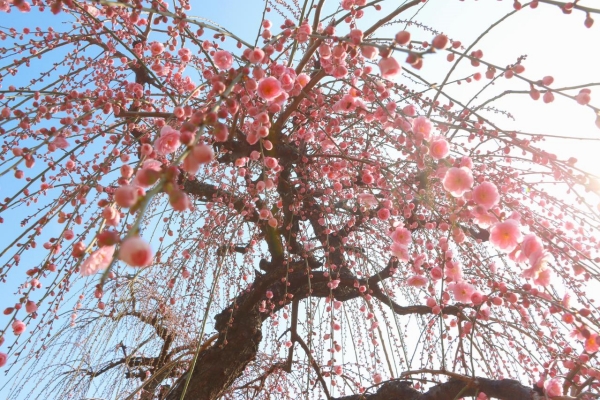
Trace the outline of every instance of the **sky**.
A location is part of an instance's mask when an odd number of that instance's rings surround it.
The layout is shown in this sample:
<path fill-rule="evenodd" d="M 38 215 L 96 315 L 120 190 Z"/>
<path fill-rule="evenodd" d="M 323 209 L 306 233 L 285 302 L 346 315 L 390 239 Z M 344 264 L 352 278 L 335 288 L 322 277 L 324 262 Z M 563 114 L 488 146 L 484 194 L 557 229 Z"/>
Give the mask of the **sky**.
<path fill-rule="evenodd" d="M 535 80 L 550 75 L 555 77 L 554 87 L 562 87 L 591 82 L 600 83 L 600 60 L 597 49 L 600 38 L 600 18 L 590 30 L 583 25 L 585 15 L 579 11 L 565 16 L 558 8 L 541 4 L 537 10 L 524 9 L 489 33 L 475 48 L 482 49 L 487 60 L 503 65 L 514 62 L 519 56 L 527 55 L 525 76 Z M 497 108 L 510 110 L 515 120 L 497 117 L 506 128 L 535 133 L 600 139 L 600 131 L 594 124 L 595 116 L 590 109 L 561 98 L 550 104 L 535 102 L 526 95 L 513 95 L 505 98 L 495 104 Z M 512 1 L 475 0 L 431 0 L 417 13 L 410 11 L 406 15 L 416 22 L 421 21 L 467 46 L 476 40 L 477 36 L 501 16 L 512 10 Z M 254 42 L 265 2 L 257 0 L 193 0 L 190 16 L 198 16 L 222 26 L 250 42 Z M 600 165 L 597 161 L 600 150 L 600 141 L 552 139 L 543 147 L 558 154 L 560 158 L 577 157 L 581 168 L 600 176 Z M 56 19 L 38 13 L 24 14 L 13 12 L 9 18 L 0 17 L 0 26 L 20 28 L 56 24 Z M 450 64 L 443 60 L 445 54 L 436 54 L 425 59 L 424 68 L 418 73 L 433 82 L 441 82 Z M 483 84 L 472 84 L 451 87 L 450 93 L 464 99 L 479 90 Z M 15 282 L 10 280 L 0 288 L 0 305 L 9 304 L 16 300 L 12 292 Z M 503 79 L 487 95 L 497 93 L 508 88 L 527 89 L 524 85 L 514 79 L 510 82 Z M 433 34 L 412 24 L 408 29 L 416 40 L 431 40 Z M 31 210 L 16 210 L 6 217 L 5 227 L 24 218 Z M 12 190 L 10 179 L 0 177 L 0 195 L 5 198 Z M 457 69 L 452 78 L 465 77 L 476 71 L 467 64 Z M 600 87 L 592 87 L 592 103 L 600 107 Z M 597 6 L 597 0 L 579 1 L 580 5 Z M 365 19 L 359 22 L 359 28 L 365 28 L 374 21 Z M 397 25 L 388 29 L 390 38 L 399 30 Z M 6 245 L 7 235 L 0 236 L 0 249 Z M 328 7 L 338 4 L 336 0 L 327 0 Z M 0 373 L 0 388 L 5 377 Z M 280 20 L 272 11 L 273 20 Z M 0 317 L 0 328 L 5 325 Z M 7 343 L 12 339 L 8 334 Z"/>

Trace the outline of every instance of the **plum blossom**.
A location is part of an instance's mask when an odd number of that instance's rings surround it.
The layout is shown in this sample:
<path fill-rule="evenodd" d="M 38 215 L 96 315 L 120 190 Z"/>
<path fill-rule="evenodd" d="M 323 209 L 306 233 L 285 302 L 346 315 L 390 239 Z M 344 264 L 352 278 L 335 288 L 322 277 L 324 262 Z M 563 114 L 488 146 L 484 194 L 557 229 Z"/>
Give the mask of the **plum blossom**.
<path fill-rule="evenodd" d="M 166 155 L 170 154 L 174 152 L 179 148 L 181 144 L 180 139 L 180 132 L 167 125 L 161 129 L 160 137 L 156 141 L 154 147 L 156 152 L 161 155 Z"/>
<path fill-rule="evenodd" d="M 519 222 L 513 219 L 508 219 L 503 222 L 497 223 L 490 228 L 490 242 L 498 249 L 506 253 L 509 253 L 513 251 L 522 239 Z"/>
<path fill-rule="evenodd" d="M 357 195 L 358 201 L 362 204 L 372 207 L 378 204 L 376 197 L 372 194 L 368 193 L 361 193 Z"/>
<path fill-rule="evenodd" d="M 414 276 L 410 276 L 406 281 L 407 286 L 417 287 L 421 287 L 425 286 L 428 282 L 428 280 L 426 277 L 419 275 L 412 275 Z"/>
<path fill-rule="evenodd" d="M 486 229 L 498 222 L 498 219 L 493 215 L 489 213 L 482 207 L 477 206 L 472 210 L 473 220 L 481 229 Z"/>
<path fill-rule="evenodd" d="M 331 289 L 335 289 L 339 286 L 340 280 L 338 279 L 334 280 L 333 280 L 327 283 L 327 286 Z"/>
<path fill-rule="evenodd" d="M 381 59 L 378 64 L 381 72 L 381 77 L 388 79 L 392 78 L 400 74 L 401 70 L 401 66 L 395 58 L 391 57 L 387 57 Z"/>
<path fill-rule="evenodd" d="M 102 215 L 105 219 L 106 224 L 110 226 L 118 226 L 120 221 L 121 216 L 119 211 L 115 208 L 110 206 L 108 206 L 103 209 L 102 214 Z"/>
<path fill-rule="evenodd" d="M 25 332 L 26 328 L 26 324 L 19 320 L 14 320 L 12 324 L 13 333 L 16 335 L 20 335 Z"/>
<path fill-rule="evenodd" d="M 153 56 L 154 55 L 158 55 L 164 52 L 164 45 L 161 43 L 157 42 L 153 42 L 150 46 L 150 50 Z"/>
<path fill-rule="evenodd" d="M 592 332 L 586 340 L 585 338 L 585 351 L 589 353 L 593 353 L 598 351 L 600 347 L 600 341 L 599 341 L 597 333 L 593 332 Z"/>
<path fill-rule="evenodd" d="M 454 197 L 461 197 L 466 191 L 470 190 L 474 182 L 472 172 L 469 168 L 465 167 L 455 168 L 457 167 L 452 167 L 447 170 L 444 177 L 442 182 L 444 189 L 448 191 Z"/>
<path fill-rule="evenodd" d="M 396 242 L 393 242 L 390 248 L 392 254 L 400 260 L 405 262 L 409 260 L 409 257 L 408 248 Z"/>
<path fill-rule="evenodd" d="M 119 258 L 132 267 L 145 267 L 151 264 L 153 259 L 153 253 L 148 243 L 147 243 L 137 235 L 126 239 L 122 242 L 119 253 Z"/>
<path fill-rule="evenodd" d="M 0 352 L 0 368 L 6 365 L 8 356 L 7 355 L 7 354 Z"/>
<path fill-rule="evenodd" d="M 397 243 L 401 245 L 406 247 L 411 244 L 412 240 L 411 232 L 407 229 L 402 227 L 397 227 L 390 235 L 392 240 Z"/>
<path fill-rule="evenodd" d="M 231 67 L 233 63 L 233 57 L 228 51 L 222 50 L 215 52 L 213 59 L 214 63 L 217 67 L 218 68 L 224 70 L 231 68 Z"/>
<path fill-rule="evenodd" d="M 547 380 L 544 383 L 544 390 L 546 395 L 550 397 L 559 396 L 563 395 L 562 390 L 562 385 L 559 380 L 560 379 L 554 378 L 553 379 Z"/>
<path fill-rule="evenodd" d="M 479 185 L 473 189 L 472 196 L 473 201 L 478 205 L 483 207 L 484 209 L 488 210 L 498 204 L 500 198 L 498 190 L 495 184 L 488 182 L 484 182 Z"/>
<path fill-rule="evenodd" d="M 444 158 L 448 155 L 449 151 L 449 145 L 447 141 L 443 138 L 439 137 L 432 140 L 429 146 L 429 150 L 431 155 L 434 159 L 439 160 Z"/>
<path fill-rule="evenodd" d="M 373 375 L 373 380 L 375 384 L 378 384 L 382 382 L 382 378 L 381 374 L 377 373 L 376 373 L 374 374 Z"/>
<path fill-rule="evenodd" d="M 93 252 L 82 264 L 80 268 L 80 274 L 83 276 L 89 276 L 106 269 L 110 264 L 114 255 L 115 247 L 114 245 L 110 246 L 104 246 Z"/>
<path fill-rule="evenodd" d="M 260 63 L 263 59 L 265 55 L 264 51 L 260 48 L 256 48 L 248 52 L 248 59 L 251 63 L 256 64 Z"/>
<path fill-rule="evenodd" d="M 27 313 L 30 314 L 36 312 L 38 308 L 37 304 L 33 301 L 29 300 L 26 303 L 25 308 Z"/>
<path fill-rule="evenodd" d="M 470 303 L 472 295 L 475 293 L 475 288 L 470 284 L 461 280 L 460 282 L 453 283 L 448 286 L 450 290 L 451 290 L 456 301 L 464 303 Z"/>
<path fill-rule="evenodd" d="M 200 164 L 205 164 L 211 162 L 214 157 L 214 152 L 212 146 L 204 144 L 199 144 L 194 147 L 192 154 L 193 158 Z"/>
<path fill-rule="evenodd" d="M 344 113 L 348 113 L 352 112 L 356 109 L 357 105 L 356 98 L 350 94 L 345 94 L 341 99 L 334 104 L 333 109 L 337 112 Z"/>
<path fill-rule="evenodd" d="M 449 262 L 445 265 L 444 271 L 444 275 L 445 275 L 447 279 L 452 281 L 457 282 L 461 281 L 463 277 L 463 272 L 461 263 Z"/>
<path fill-rule="evenodd" d="M 161 162 L 153 159 L 147 159 L 142 165 L 142 167 L 137 173 L 134 179 L 133 184 L 144 188 L 149 187 L 155 183 L 159 176 L 161 171 Z"/>
<path fill-rule="evenodd" d="M 543 250 L 543 245 L 540 238 L 534 234 L 529 234 L 524 236 L 523 240 L 520 246 L 520 252 L 517 259 L 518 262 L 523 262 L 527 260 L 535 253 L 539 251 Z"/>
<path fill-rule="evenodd" d="M 302 24 L 298 29 L 296 37 L 296 39 L 299 43 L 303 43 L 309 40 L 309 36 L 312 32 L 312 28 L 305 20 Z"/>
<path fill-rule="evenodd" d="M 133 206 L 137 202 L 138 198 L 138 190 L 136 187 L 129 185 L 124 185 L 119 187 L 115 190 L 114 197 L 116 203 L 120 206 L 126 208 Z"/>
<path fill-rule="evenodd" d="M 544 250 L 540 249 L 533 253 L 529 258 L 530 268 L 525 270 L 523 273 L 523 277 L 533 279 L 534 283 L 541 286 L 548 286 L 552 278 L 552 272 L 550 268 L 547 267 L 548 263 L 552 258 L 551 254 Z"/>
<path fill-rule="evenodd" d="M 378 56 L 379 52 L 378 48 L 372 46 L 364 45 L 366 46 L 361 46 L 361 52 L 364 57 L 370 60 L 374 59 Z"/>
<path fill-rule="evenodd" d="M 258 83 L 257 91 L 259 96 L 265 100 L 270 101 L 274 100 L 283 93 L 283 89 L 282 89 L 280 81 L 276 78 L 271 76 L 263 79 Z"/>
<path fill-rule="evenodd" d="M 424 140 L 429 140 L 433 126 L 431 122 L 427 117 L 423 116 L 419 116 L 412 121 L 412 131 L 416 134 L 421 135 Z"/>

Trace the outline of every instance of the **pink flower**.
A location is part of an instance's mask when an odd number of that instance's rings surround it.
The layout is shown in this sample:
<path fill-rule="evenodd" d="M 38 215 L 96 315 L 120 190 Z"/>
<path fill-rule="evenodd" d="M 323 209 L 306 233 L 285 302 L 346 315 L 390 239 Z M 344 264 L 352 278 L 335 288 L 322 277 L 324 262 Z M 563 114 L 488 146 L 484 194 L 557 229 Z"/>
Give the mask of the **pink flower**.
<path fill-rule="evenodd" d="M 512 219 L 509 219 L 503 222 L 500 222 L 492 226 L 490 230 L 490 242 L 498 249 L 506 253 L 511 253 L 522 239 L 522 235 L 520 230 L 520 226 L 518 222 Z"/>
<path fill-rule="evenodd" d="M 391 246 L 390 250 L 392 254 L 400 260 L 405 262 L 409 260 L 409 257 L 408 248 L 396 242 L 394 242 Z"/>
<path fill-rule="evenodd" d="M 107 225 L 112 226 L 118 226 L 120 221 L 121 216 L 119 211 L 113 207 L 108 206 L 103 209 L 102 214 L 102 215 L 105 219 Z"/>
<path fill-rule="evenodd" d="M 522 262 L 531 257 L 535 253 L 539 251 L 543 250 L 543 245 L 540 239 L 537 235 L 533 234 L 529 234 L 524 237 L 520 247 L 521 252 L 517 261 Z"/>
<path fill-rule="evenodd" d="M 373 194 L 367 193 L 361 193 L 357 195 L 358 201 L 362 204 L 366 205 L 370 207 L 374 206 L 378 203 L 376 198 Z"/>
<path fill-rule="evenodd" d="M 38 308 L 37 304 L 33 301 L 29 300 L 26 302 L 25 309 L 28 314 L 30 314 L 36 312 Z"/>
<path fill-rule="evenodd" d="M 447 141 L 443 138 L 439 138 L 432 140 L 429 147 L 431 156 L 435 159 L 439 160 L 444 158 L 448 155 L 449 151 L 449 145 Z"/>
<path fill-rule="evenodd" d="M 484 182 L 473 189 L 472 197 L 473 201 L 477 204 L 488 210 L 498 204 L 500 198 L 497 186 L 490 182 Z"/>
<path fill-rule="evenodd" d="M 160 137 L 156 141 L 154 145 L 155 150 L 158 154 L 165 155 L 170 154 L 174 152 L 179 148 L 181 144 L 180 139 L 180 132 L 176 130 L 169 126 L 164 126 L 161 130 Z"/>
<path fill-rule="evenodd" d="M 185 171 L 192 175 L 195 175 L 198 171 L 200 167 L 200 163 L 197 161 L 193 155 L 188 155 L 183 161 L 181 165 L 181 168 Z"/>
<path fill-rule="evenodd" d="M 178 52 L 178 54 L 183 62 L 189 62 L 191 59 L 191 55 L 192 55 L 190 50 L 186 48 L 181 48 Z"/>
<path fill-rule="evenodd" d="M 530 268 L 525 270 L 523 273 L 524 277 L 533 279 L 534 283 L 541 286 L 547 286 L 550 284 L 552 277 L 552 273 L 551 269 L 547 267 L 548 262 L 553 258 L 547 251 L 540 249 L 533 253 L 529 258 Z"/>
<path fill-rule="evenodd" d="M 93 252 L 83 263 L 80 268 L 80 272 L 82 276 L 89 276 L 106 269 L 110 264 L 114 255 L 115 247 L 114 245 L 110 246 L 104 246 Z"/>
<path fill-rule="evenodd" d="M 132 267 L 145 267 L 151 264 L 153 259 L 153 253 L 148 243 L 147 243 L 137 235 L 124 240 L 121 245 L 119 255 L 120 259 Z"/>
<path fill-rule="evenodd" d="M 400 31 L 402 32 L 398 32 L 395 36 L 395 41 L 399 44 L 403 46 L 409 43 L 411 38 L 411 36 L 410 32 L 406 31 Z"/>
<path fill-rule="evenodd" d="M 391 57 L 387 57 L 381 59 L 378 64 L 381 72 L 381 76 L 387 79 L 392 78 L 398 75 L 401 71 L 401 67 L 395 58 Z"/>
<path fill-rule="evenodd" d="M 174 210 L 182 212 L 192 207 L 188 196 L 185 192 L 178 190 L 173 190 L 169 195 L 169 201 Z"/>
<path fill-rule="evenodd" d="M 389 219 L 391 215 L 390 210 L 386 208 L 382 208 L 377 211 L 377 215 L 379 219 L 384 221 Z"/>
<path fill-rule="evenodd" d="M 350 94 L 345 94 L 340 100 L 335 103 L 333 107 L 334 111 L 342 113 L 348 113 L 353 112 L 356 108 L 357 104 L 356 102 L 356 98 Z"/>
<path fill-rule="evenodd" d="M 473 167 L 473 163 L 471 158 L 467 156 L 463 156 L 461 159 L 460 166 L 462 167 L 466 167 L 470 169 L 474 168 Z"/>
<path fill-rule="evenodd" d="M 248 59 L 251 63 L 256 64 L 260 63 L 263 59 L 265 55 L 264 51 L 262 49 L 256 48 L 252 50 L 251 50 L 248 55 Z"/>
<path fill-rule="evenodd" d="M 457 197 L 461 197 L 466 191 L 470 190 L 474 182 L 473 176 L 471 170 L 466 167 L 462 167 L 458 168 L 452 167 L 447 170 L 442 182 L 444 189 L 450 192 L 452 196 Z"/>
<path fill-rule="evenodd" d="M 353 43 L 357 45 L 361 43 L 363 39 L 363 34 L 362 30 L 356 29 L 352 29 L 354 30 L 351 30 L 348 36 Z"/>
<path fill-rule="evenodd" d="M 585 350 L 589 353 L 593 353 L 598 351 L 600 346 L 597 333 L 596 333 L 591 332 L 589 337 L 585 340 Z"/>
<path fill-rule="evenodd" d="M 375 59 L 379 54 L 379 52 L 378 48 L 371 46 L 367 46 L 366 44 L 365 46 L 361 46 L 361 52 L 364 57 L 371 60 Z"/>
<path fill-rule="evenodd" d="M 8 356 L 7 355 L 7 354 L 0 352 L 0 368 L 6 365 Z"/>
<path fill-rule="evenodd" d="M 306 21 L 302 23 L 298 29 L 296 37 L 296 40 L 300 43 L 302 43 L 308 41 L 309 36 L 312 32 L 312 27 Z"/>
<path fill-rule="evenodd" d="M 193 156 L 196 161 L 201 164 L 205 164 L 211 162 L 214 157 L 214 152 L 212 146 L 210 146 L 205 144 L 201 144 L 194 147 L 193 152 Z"/>
<path fill-rule="evenodd" d="M 482 303 L 483 301 L 483 295 L 482 293 L 478 291 L 474 291 L 472 295 L 471 296 L 471 302 L 476 305 L 478 305 Z"/>
<path fill-rule="evenodd" d="M 119 187 L 115 190 L 114 197 L 115 202 L 120 206 L 126 208 L 133 206 L 137 202 L 138 198 L 138 190 L 136 187 L 129 185 L 125 185 Z"/>
<path fill-rule="evenodd" d="M 410 243 L 411 245 L 412 239 L 411 233 L 408 229 L 401 227 L 397 227 L 394 232 L 390 235 L 393 241 L 401 245 L 407 247 Z"/>
<path fill-rule="evenodd" d="M 270 169 L 275 169 L 278 165 L 278 161 L 276 158 L 270 157 L 265 157 L 264 162 L 265 166 Z"/>
<path fill-rule="evenodd" d="M 296 82 L 302 87 L 306 86 L 310 81 L 310 76 L 304 73 L 302 73 L 297 77 Z"/>
<path fill-rule="evenodd" d="M 546 395 L 550 397 L 558 396 L 562 396 L 562 386 L 558 378 L 552 378 L 554 379 L 546 380 L 544 383 L 544 390 Z"/>
<path fill-rule="evenodd" d="M 472 295 L 475 293 L 475 288 L 467 282 L 461 281 L 449 285 L 449 289 L 451 290 L 456 301 L 464 303 L 470 303 Z"/>
<path fill-rule="evenodd" d="M 374 374 L 373 375 L 373 380 L 375 384 L 378 384 L 382 382 L 382 378 L 381 374 L 377 373 L 376 373 Z"/>
<path fill-rule="evenodd" d="M 416 287 L 421 287 L 425 286 L 428 282 L 428 280 L 426 277 L 418 275 L 413 275 L 406 280 L 406 284 L 409 286 Z"/>
<path fill-rule="evenodd" d="M 143 164 L 141 169 L 137 173 L 134 179 L 133 184 L 137 186 L 144 187 L 148 187 L 153 185 L 158 179 L 160 175 L 161 169 L 161 162 L 153 159 L 147 159 Z"/>
<path fill-rule="evenodd" d="M 267 101 L 271 101 L 277 98 L 283 91 L 280 81 L 274 77 L 268 77 L 261 80 L 258 84 L 257 92 L 260 97 Z"/>
<path fill-rule="evenodd" d="M 330 281 L 327 285 L 329 289 L 335 289 L 339 286 L 340 280 L 338 279 Z"/>
<path fill-rule="evenodd" d="M 157 42 L 153 42 L 150 46 L 150 48 L 152 55 L 157 55 L 161 54 L 164 50 L 164 45 L 161 43 Z"/>
<path fill-rule="evenodd" d="M 481 207 L 477 207 L 471 211 L 474 217 L 474 221 L 480 228 L 485 229 L 498 222 L 498 219 L 494 215 L 490 214 L 485 210 Z"/>
<path fill-rule="evenodd" d="M 549 286 L 552 280 L 552 270 L 548 268 L 541 270 L 537 272 L 533 280 L 534 284 L 545 287 Z"/>
<path fill-rule="evenodd" d="M 215 65 L 220 69 L 226 70 L 227 69 L 231 68 L 231 67 L 233 63 L 233 57 L 228 51 L 222 50 L 215 52 L 213 59 Z"/>
<path fill-rule="evenodd" d="M 25 332 L 26 328 L 26 326 L 23 322 L 19 320 L 15 320 L 12 324 L 13 333 L 16 335 L 20 335 Z"/>
<path fill-rule="evenodd" d="M 433 126 L 431 122 L 427 117 L 423 116 L 419 116 L 412 121 L 412 132 L 418 135 L 421 135 L 424 140 L 429 140 Z"/>
<path fill-rule="evenodd" d="M 438 280 L 442 278 L 443 274 L 443 272 L 441 268 L 439 267 L 435 267 L 430 270 L 430 272 L 431 278 L 434 280 Z"/>
<path fill-rule="evenodd" d="M 60 135 L 56 137 L 52 142 L 56 148 L 63 149 L 65 149 L 69 147 L 69 144 L 66 139 L 63 135 Z"/>
<path fill-rule="evenodd" d="M 447 263 L 444 269 L 444 274 L 448 280 L 453 280 L 451 281 L 457 282 L 461 281 L 463 277 L 463 273 L 461 264 L 459 263 L 450 262 L 448 263 Z"/>

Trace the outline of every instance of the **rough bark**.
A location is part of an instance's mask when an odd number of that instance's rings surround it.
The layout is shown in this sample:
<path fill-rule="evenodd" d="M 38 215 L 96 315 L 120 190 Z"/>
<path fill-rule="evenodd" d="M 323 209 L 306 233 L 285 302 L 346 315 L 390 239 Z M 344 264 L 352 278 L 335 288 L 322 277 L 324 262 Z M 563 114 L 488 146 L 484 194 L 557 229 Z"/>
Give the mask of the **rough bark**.
<path fill-rule="evenodd" d="M 536 394 L 534 390 L 523 385 L 519 381 L 509 379 L 495 380 L 483 378 L 475 378 L 471 383 L 456 379 L 451 379 L 447 382 L 436 385 L 425 392 L 420 392 L 413 388 L 409 381 L 391 381 L 384 383 L 374 394 L 362 394 L 340 397 L 335 400 L 448 400 L 452 400 L 468 396 L 475 396 L 481 392 L 485 393 L 489 398 L 495 398 L 505 400 L 531 400 L 535 398 Z"/>

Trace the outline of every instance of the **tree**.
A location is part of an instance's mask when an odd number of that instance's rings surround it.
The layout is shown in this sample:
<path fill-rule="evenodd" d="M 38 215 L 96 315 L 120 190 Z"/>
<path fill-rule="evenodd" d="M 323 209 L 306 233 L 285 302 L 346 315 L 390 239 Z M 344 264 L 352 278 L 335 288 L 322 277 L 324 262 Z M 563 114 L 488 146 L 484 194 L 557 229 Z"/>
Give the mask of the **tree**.
<path fill-rule="evenodd" d="M 505 128 L 511 111 L 496 107 L 499 101 L 521 95 L 588 109 L 591 123 L 600 110 L 590 103 L 593 83 L 557 88 L 552 77 L 529 77 L 524 55 L 503 67 L 485 58 L 477 43 L 498 25 L 521 13 L 557 9 L 591 27 L 599 11 L 582 4 L 543 0 L 503 5 L 506 13 L 468 46 L 415 19 L 424 7 L 435 7 L 435 1 L 265 1 L 258 36 L 249 42 L 214 23 L 190 16 L 189 2 L 40 1 L 0 0 L 0 11 L 18 21 L 19 11 L 46 18 L 54 28 L 1 28 L 0 123 L 3 200 L 0 206 L 4 240 L 0 276 L 5 284 L 5 326 L 0 332 L 0 366 L 6 366 L 6 397 L 185 399 L 244 398 L 412 399 L 503 398 L 598 399 L 600 327 L 594 296 L 598 281 L 599 184 L 597 177 L 578 168 L 576 158 L 543 149 L 547 135 Z M 432 62 L 444 70 L 443 80 L 436 83 L 418 71 Z M 474 97 L 456 89 L 459 84 L 475 86 Z"/>

